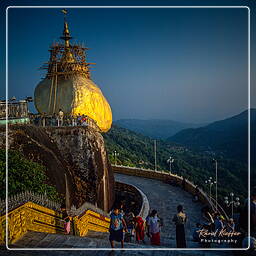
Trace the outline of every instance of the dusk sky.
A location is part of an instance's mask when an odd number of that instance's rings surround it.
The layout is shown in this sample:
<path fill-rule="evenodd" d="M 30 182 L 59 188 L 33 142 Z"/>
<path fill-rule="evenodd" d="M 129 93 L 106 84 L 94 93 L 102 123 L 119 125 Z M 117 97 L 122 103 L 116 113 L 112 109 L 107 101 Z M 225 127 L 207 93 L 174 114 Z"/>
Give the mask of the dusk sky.
<path fill-rule="evenodd" d="M 210 9 L 188 8 L 184 9 L 170 8 L 135 9 L 127 8 L 123 9 L 103 8 L 67 8 L 69 28 L 74 41 L 83 42 L 90 49 L 87 53 L 89 62 L 96 62 L 92 72 L 92 79 L 101 89 L 111 106 L 114 120 L 125 118 L 154 119 L 167 119 L 185 122 L 203 123 L 222 119 L 240 113 L 248 107 L 248 8 L 218 8 Z M 49 59 L 49 45 L 54 41 L 58 41 L 63 29 L 63 15 L 60 8 L 20 8 L 8 10 L 9 54 L 9 97 L 14 95 L 19 99 L 29 96 L 33 96 L 34 89 L 44 75 L 44 71 L 37 69 Z M 252 49 L 251 84 L 252 107 L 256 107 L 255 70 L 255 7 L 251 8 Z M 5 66 L 3 57 L 1 61 L 0 78 L 1 88 L 0 92 L 1 98 L 5 98 Z M 51 4 L 62 5 L 91 5 L 90 1 L 51 1 Z M 180 3 L 192 5 L 194 1 L 162 1 L 154 4 L 174 5 Z M 1 21 L 1 56 L 5 47 L 4 36 L 5 30 Z M 247 1 L 232 1 L 232 5 L 247 5 Z M 45 5 L 49 2 L 32 1 L 33 5 L 38 4 Z M 135 4 L 152 5 L 153 1 L 141 2 Z M 205 1 L 211 5 L 217 5 L 221 2 Z M 31 4 L 29 1 L 24 2 L 20 1 L 19 5 Z M 18 5 L 13 0 L 9 5 Z M 106 5 L 106 2 L 98 2 L 98 4 Z M 127 5 L 134 4 L 131 0 Z M 119 4 L 112 1 L 112 5 Z"/>

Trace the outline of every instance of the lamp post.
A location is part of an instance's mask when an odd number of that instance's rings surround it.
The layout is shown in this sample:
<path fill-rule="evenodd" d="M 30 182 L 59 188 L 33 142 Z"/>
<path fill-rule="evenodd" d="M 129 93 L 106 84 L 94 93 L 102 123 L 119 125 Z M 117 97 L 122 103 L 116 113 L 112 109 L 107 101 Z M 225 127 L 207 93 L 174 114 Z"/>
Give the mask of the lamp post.
<path fill-rule="evenodd" d="M 157 145 L 156 144 L 156 140 L 154 140 L 154 156 L 155 164 L 154 162 L 155 168 L 155 172 L 157 170 L 157 166 L 156 153 L 156 149 Z"/>
<path fill-rule="evenodd" d="M 234 193 L 232 192 L 230 193 L 231 201 L 229 201 L 229 198 L 227 196 L 225 197 L 224 198 L 225 201 L 224 201 L 228 208 L 229 207 L 231 206 L 231 214 L 233 215 L 231 215 L 233 219 L 234 211 L 234 207 L 238 207 L 240 205 L 240 201 L 239 197 L 236 197 L 234 200 Z"/>
<path fill-rule="evenodd" d="M 116 149 L 113 154 L 114 156 L 114 160 L 116 166 L 117 164 L 117 156 L 119 156 L 119 153 L 117 153 Z"/>
<path fill-rule="evenodd" d="M 218 197 L 217 193 L 218 179 L 218 164 L 216 159 L 213 159 L 213 162 L 215 162 L 215 186 L 216 184 L 215 191 L 215 201 L 216 199 L 215 204 L 216 211 L 218 210 L 217 206 L 218 208 L 217 201 L 217 195 Z"/>
<path fill-rule="evenodd" d="M 171 174 L 172 171 L 172 164 L 174 161 L 174 159 L 171 155 L 167 161 L 168 164 L 169 162 L 170 172 Z"/>
<path fill-rule="evenodd" d="M 211 191 L 212 185 L 216 182 L 212 180 L 212 177 L 211 177 L 207 180 L 205 180 L 205 184 L 209 184 L 209 192 L 210 202 L 212 202 L 211 195 Z"/>

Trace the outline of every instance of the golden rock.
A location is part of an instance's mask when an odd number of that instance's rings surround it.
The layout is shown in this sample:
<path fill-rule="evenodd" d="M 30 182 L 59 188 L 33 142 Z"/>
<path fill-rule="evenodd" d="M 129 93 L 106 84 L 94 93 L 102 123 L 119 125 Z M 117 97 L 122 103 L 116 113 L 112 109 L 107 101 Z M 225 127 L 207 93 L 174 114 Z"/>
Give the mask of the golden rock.
<path fill-rule="evenodd" d="M 70 44 L 70 40 L 71 38 L 67 22 L 65 17 L 64 24 L 63 36 L 59 38 L 64 39 L 64 43 L 55 43 L 50 48 L 50 60 L 42 68 L 48 71 L 45 78 L 35 87 L 34 98 L 35 106 L 40 114 L 50 115 L 57 114 L 61 108 L 65 115 L 71 115 L 75 116 L 80 115 L 86 115 L 95 121 L 101 131 L 106 132 L 111 128 L 112 122 L 112 114 L 110 106 L 98 86 L 91 80 L 90 73 L 90 65 L 94 63 L 86 63 L 86 50 L 89 50 L 83 46 Z"/>
<path fill-rule="evenodd" d="M 95 120 L 101 131 L 106 132 L 111 128 L 112 120 L 112 114 L 111 109 L 107 101 L 101 91 L 99 87 L 91 80 L 83 76 L 77 75 L 68 79 L 60 79 L 57 85 L 56 101 L 55 106 L 53 110 L 54 101 L 54 97 L 50 97 L 52 93 L 51 92 L 52 79 L 46 78 L 37 85 L 34 96 L 35 100 L 35 106 L 39 113 L 43 113 L 47 114 L 58 113 L 60 108 L 66 114 L 75 116 L 84 114 Z"/>

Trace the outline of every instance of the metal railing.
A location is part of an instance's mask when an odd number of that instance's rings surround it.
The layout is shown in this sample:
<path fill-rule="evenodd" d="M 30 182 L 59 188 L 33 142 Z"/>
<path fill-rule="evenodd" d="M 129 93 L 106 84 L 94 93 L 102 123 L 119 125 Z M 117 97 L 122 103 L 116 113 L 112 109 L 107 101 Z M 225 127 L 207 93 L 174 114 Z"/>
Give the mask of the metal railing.
<path fill-rule="evenodd" d="M 48 199 L 47 195 L 41 194 L 37 194 L 33 192 L 29 191 L 25 191 L 20 193 L 16 195 L 12 195 L 8 197 L 8 210 L 9 212 L 23 204 L 27 203 L 28 202 L 32 202 L 48 208 L 56 211 L 60 211 L 61 204 L 58 202 L 53 201 Z M 5 214 L 6 212 L 6 200 L 4 199 L 5 200 L 0 200 L 0 216 Z"/>
<path fill-rule="evenodd" d="M 31 115 L 29 117 L 30 119 L 30 123 L 36 126 L 49 127 L 49 126 L 56 127 L 68 126 L 72 127 L 77 126 L 88 126 L 100 132 L 100 128 L 98 126 L 96 121 L 88 116 L 84 115 L 78 116 L 66 115 L 62 118 L 56 115 Z"/>
<path fill-rule="evenodd" d="M 72 206 L 70 210 L 67 212 L 72 216 L 78 216 L 84 213 L 85 211 L 90 210 L 99 214 L 105 217 L 109 217 L 109 214 L 96 206 L 88 202 L 85 202 L 83 205 L 78 208 L 77 208 L 74 206 Z"/>

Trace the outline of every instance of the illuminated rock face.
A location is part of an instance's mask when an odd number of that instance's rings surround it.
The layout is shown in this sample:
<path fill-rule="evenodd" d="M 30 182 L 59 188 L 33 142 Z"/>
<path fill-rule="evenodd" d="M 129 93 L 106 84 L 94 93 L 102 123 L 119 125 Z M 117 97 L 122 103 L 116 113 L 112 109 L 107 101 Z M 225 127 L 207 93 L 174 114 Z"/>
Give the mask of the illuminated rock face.
<path fill-rule="evenodd" d="M 39 83 L 36 88 L 34 97 L 35 99 L 35 106 L 39 113 L 43 113 L 47 114 L 58 113 L 60 108 L 65 114 L 72 115 L 84 114 L 95 120 L 101 131 L 106 132 L 111 128 L 112 120 L 112 114 L 111 109 L 107 101 L 101 91 L 99 87 L 91 80 L 85 77 L 80 75 L 76 75 L 67 79 L 62 78 L 57 82 L 56 95 L 55 99 L 55 88 L 52 84 L 52 78 L 46 78 Z"/>

